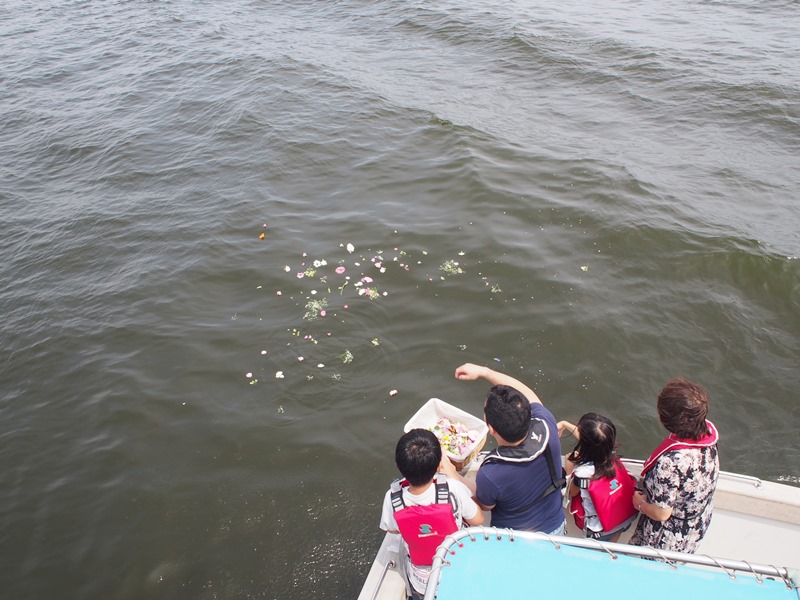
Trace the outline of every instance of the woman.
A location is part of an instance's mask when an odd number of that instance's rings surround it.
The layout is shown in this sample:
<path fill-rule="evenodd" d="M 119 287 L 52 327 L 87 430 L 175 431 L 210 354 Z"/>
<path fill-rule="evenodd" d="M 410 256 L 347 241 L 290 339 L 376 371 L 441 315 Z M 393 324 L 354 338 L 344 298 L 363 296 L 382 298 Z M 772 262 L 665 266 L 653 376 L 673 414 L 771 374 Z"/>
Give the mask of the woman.
<path fill-rule="evenodd" d="M 715 426 L 706 419 L 708 411 L 708 396 L 702 387 L 680 377 L 668 382 L 659 395 L 657 406 L 660 422 L 671 433 L 645 462 L 642 472 L 643 480 L 643 492 L 637 491 L 632 498 L 633 505 L 642 515 L 630 543 L 666 550 L 694 553 L 709 527 L 712 513 L 712 501 L 719 470 L 717 447 L 718 435 Z"/>

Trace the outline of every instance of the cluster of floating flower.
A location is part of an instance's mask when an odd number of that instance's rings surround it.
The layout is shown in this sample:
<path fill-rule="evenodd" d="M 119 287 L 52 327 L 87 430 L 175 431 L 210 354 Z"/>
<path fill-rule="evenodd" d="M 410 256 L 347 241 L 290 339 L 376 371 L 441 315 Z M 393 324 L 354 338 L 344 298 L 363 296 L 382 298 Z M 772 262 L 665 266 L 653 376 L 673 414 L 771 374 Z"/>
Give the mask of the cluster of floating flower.
<path fill-rule="evenodd" d="M 477 438 L 477 432 L 468 429 L 462 422 L 452 421 L 446 417 L 440 417 L 434 426 L 430 429 L 436 436 L 445 451 L 450 454 L 458 458 L 463 457 L 475 442 Z"/>
<path fill-rule="evenodd" d="M 341 257 L 330 261 L 324 258 L 312 258 L 303 252 L 298 266 L 285 265 L 282 270 L 291 275 L 292 291 L 277 289 L 275 295 L 297 301 L 298 295 L 305 304 L 297 304 L 303 308 L 302 319 L 309 322 L 319 320 L 333 330 L 325 332 L 310 333 L 312 325 L 303 328 L 295 327 L 288 330 L 294 338 L 299 338 L 316 346 L 322 339 L 334 337 L 336 319 L 330 319 L 339 310 L 349 311 L 351 307 L 348 303 L 360 298 L 376 300 L 390 295 L 378 282 L 388 269 L 410 271 L 413 266 L 422 265 L 429 252 L 423 250 L 415 259 L 408 252 L 395 248 L 390 252 L 368 250 L 363 253 L 358 253 L 352 243 L 338 245 L 343 249 Z M 342 365 L 353 363 L 355 356 L 351 349 L 339 347 L 328 359 L 338 358 Z M 380 340 L 374 337 L 364 341 L 373 347 L 380 346 Z M 258 380 L 251 371 L 245 374 L 251 384 L 257 384 Z M 275 378 L 282 379 L 288 376 L 286 369 L 275 372 Z M 342 375 L 338 373 L 328 373 L 332 379 L 339 381 Z M 304 375 L 309 380 L 315 378 L 311 371 Z M 454 270 L 441 268 L 448 275 L 453 274 Z M 298 362 L 303 362 L 306 357 L 296 356 Z M 319 362 L 316 369 L 324 369 L 325 365 Z M 388 395 L 393 396 L 398 392 L 393 389 Z M 448 265 L 459 264 L 454 261 L 447 261 Z M 261 354 L 266 355 L 268 350 L 262 350 Z M 266 239 L 262 233 L 259 239 Z M 434 277 L 427 276 L 432 282 Z"/>
<path fill-rule="evenodd" d="M 291 289 L 275 290 L 275 295 L 297 302 L 299 296 L 303 322 L 319 321 L 320 325 L 288 328 L 292 338 L 299 338 L 315 347 L 326 338 L 335 338 L 336 319 L 331 319 L 339 311 L 347 311 L 351 308 L 348 303 L 361 299 L 378 300 L 390 294 L 383 287 L 381 280 L 387 273 L 409 271 L 422 265 L 427 261 L 428 251 L 420 250 L 416 256 L 396 247 L 389 251 L 367 249 L 359 253 L 353 243 L 340 243 L 341 255 L 335 259 L 313 258 L 304 252 L 296 266 L 285 265 L 282 270 L 291 277 L 286 286 Z M 323 373 L 336 381 L 341 380 L 341 373 L 330 372 L 333 367 L 330 363 L 343 365 L 353 363 L 357 353 L 340 346 L 327 356 L 328 370 L 323 362 L 305 362 L 304 376 L 308 381 Z M 458 260 L 448 259 L 441 263 L 436 270 L 425 275 L 425 279 L 431 282 L 466 273 Z M 291 375 L 286 364 L 283 369 L 275 372 L 274 377 L 280 380 Z M 259 382 L 253 373 L 249 372 L 245 374 L 251 385 Z M 381 344 L 377 337 L 368 341 L 373 347 Z M 497 285 L 491 287 L 492 293 L 502 292 Z M 323 327 L 329 331 L 312 331 L 314 327 Z M 296 356 L 297 362 L 304 362 L 307 357 Z M 481 277 L 486 286 L 490 285 L 487 277 Z M 388 395 L 393 396 L 398 392 L 393 389 Z M 263 240 L 266 236 L 263 232 L 258 237 Z M 265 348 L 260 354 L 268 355 Z M 458 253 L 459 257 L 464 256 L 464 251 Z M 316 370 L 308 369 L 315 364 Z M 459 346 L 463 351 L 467 346 Z"/>
<path fill-rule="evenodd" d="M 337 286 L 340 296 L 344 295 L 346 289 L 350 284 L 358 295 L 374 300 L 388 295 L 387 291 L 381 290 L 374 278 L 387 272 L 387 264 L 396 263 L 401 270 L 411 271 L 411 258 L 407 252 L 394 247 L 394 256 L 388 262 L 383 251 L 376 251 L 368 261 L 362 254 L 354 260 L 351 267 L 361 268 L 365 266 L 369 269 L 355 276 L 349 275 L 345 259 L 338 260 L 337 265 L 333 270 L 333 274 L 324 271 L 329 265 L 327 259 L 316 259 L 312 261 L 303 261 L 300 266 L 303 270 L 296 270 L 296 279 L 317 278 L 319 282 L 327 287 L 327 292 L 331 293 L 329 277 L 333 280 L 337 276 L 333 284 Z M 327 298 L 312 298 L 307 301 L 304 319 L 311 320 L 327 315 Z M 465 273 L 457 261 L 450 259 L 439 266 L 438 270 L 443 272 L 439 279 L 444 280 L 446 276 Z M 340 244 L 350 255 L 356 251 L 353 243 Z M 294 270 L 287 264 L 283 270 L 288 273 Z M 426 257 L 429 252 L 422 250 L 421 254 Z M 435 277 L 428 275 L 428 280 L 433 281 Z M 421 265 L 423 260 L 417 260 L 416 264 Z M 317 291 L 312 289 L 311 294 L 316 295 Z M 307 259 L 307 254 L 303 252 L 303 258 Z M 460 252 L 458 256 L 463 256 L 465 252 Z M 283 295 L 280 290 L 276 295 Z M 342 307 L 347 309 L 348 305 Z"/>

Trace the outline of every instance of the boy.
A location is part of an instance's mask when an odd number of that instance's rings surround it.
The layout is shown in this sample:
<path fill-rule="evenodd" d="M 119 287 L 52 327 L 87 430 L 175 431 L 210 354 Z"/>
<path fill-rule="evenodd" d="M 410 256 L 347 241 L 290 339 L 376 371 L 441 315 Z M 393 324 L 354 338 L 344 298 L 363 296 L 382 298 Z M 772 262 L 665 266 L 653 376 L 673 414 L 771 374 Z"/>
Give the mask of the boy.
<path fill-rule="evenodd" d="M 476 503 L 472 499 L 470 490 L 462 483 L 438 473 L 442 461 L 442 451 L 436 436 L 430 431 L 423 429 L 413 429 L 401 437 L 396 446 L 395 459 L 398 469 L 405 479 L 395 481 L 384 498 L 380 527 L 390 533 L 400 533 L 404 542 L 401 554 L 402 571 L 406 576 L 408 595 L 412 600 L 421 600 L 425 591 L 435 550 L 446 536 L 460 528 L 463 520 L 470 525 L 482 525 L 483 515 Z"/>

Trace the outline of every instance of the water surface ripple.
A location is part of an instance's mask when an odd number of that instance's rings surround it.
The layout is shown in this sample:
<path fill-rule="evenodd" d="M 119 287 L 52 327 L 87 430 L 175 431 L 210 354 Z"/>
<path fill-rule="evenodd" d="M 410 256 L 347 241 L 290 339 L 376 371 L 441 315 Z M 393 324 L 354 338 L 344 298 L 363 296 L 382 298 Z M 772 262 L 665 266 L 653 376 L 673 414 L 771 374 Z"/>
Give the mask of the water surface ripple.
<path fill-rule="evenodd" d="M 466 360 L 495 366 L 527 380 L 560 418 L 575 419 L 592 408 L 616 421 L 624 454 L 643 458 L 662 436 L 653 405 L 658 390 L 671 376 L 686 375 L 710 389 L 724 469 L 796 483 L 800 338 L 800 239 L 796 203 L 800 180 L 800 40 L 796 34 L 797 4 L 789 0 L 560 2 L 446 0 L 435 4 L 381 1 L 143 0 L 8 2 L 0 12 L 3 118 L 0 122 L 0 264 L 3 329 L 0 351 L 0 588 L 8 598 L 355 598 L 382 536 L 377 528 L 382 495 L 395 474 L 392 450 L 404 423 L 428 397 L 437 396 L 479 415 L 486 386 L 454 381 L 453 369 Z"/>

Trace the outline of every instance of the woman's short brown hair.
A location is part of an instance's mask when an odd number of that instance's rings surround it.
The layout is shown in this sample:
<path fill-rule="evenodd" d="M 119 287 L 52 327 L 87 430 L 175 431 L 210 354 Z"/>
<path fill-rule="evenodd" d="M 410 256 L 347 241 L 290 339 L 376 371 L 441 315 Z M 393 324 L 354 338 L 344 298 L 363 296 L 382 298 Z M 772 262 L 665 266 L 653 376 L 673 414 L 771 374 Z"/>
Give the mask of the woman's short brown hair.
<path fill-rule="evenodd" d="M 660 421 L 667 430 L 681 438 L 698 440 L 709 432 L 706 422 L 709 400 L 706 391 L 699 385 L 683 378 L 677 378 L 669 381 L 661 391 L 658 397 L 657 408 Z"/>

